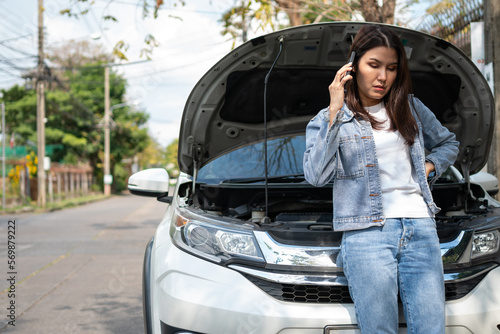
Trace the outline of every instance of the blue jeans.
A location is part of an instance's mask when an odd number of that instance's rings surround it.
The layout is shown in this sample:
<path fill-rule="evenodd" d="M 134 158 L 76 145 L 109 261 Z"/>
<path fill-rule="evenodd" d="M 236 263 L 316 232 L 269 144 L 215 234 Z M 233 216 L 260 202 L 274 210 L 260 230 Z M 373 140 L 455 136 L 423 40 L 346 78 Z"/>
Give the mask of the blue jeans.
<path fill-rule="evenodd" d="M 340 258 L 349 286 L 351 296 L 354 302 L 358 324 L 363 334 L 398 333 L 398 288 L 407 324 L 408 333 L 445 334 L 445 302 L 442 258 L 434 218 L 419 218 L 415 219 L 399 218 L 396 219 L 387 219 L 384 226 L 344 232 Z"/>

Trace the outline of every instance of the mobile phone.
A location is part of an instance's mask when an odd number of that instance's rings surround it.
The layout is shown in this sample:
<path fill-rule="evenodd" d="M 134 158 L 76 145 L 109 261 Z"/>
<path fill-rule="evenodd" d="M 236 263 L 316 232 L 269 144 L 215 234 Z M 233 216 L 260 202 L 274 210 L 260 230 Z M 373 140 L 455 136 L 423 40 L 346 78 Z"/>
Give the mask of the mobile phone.
<path fill-rule="evenodd" d="M 347 63 L 352 63 L 354 60 L 356 54 L 355 51 L 352 51 L 350 55 L 349 59 Z M 349 71 L 345 74 L 348 75 L 352 74 L 351 73 L 351 71 Z"/>

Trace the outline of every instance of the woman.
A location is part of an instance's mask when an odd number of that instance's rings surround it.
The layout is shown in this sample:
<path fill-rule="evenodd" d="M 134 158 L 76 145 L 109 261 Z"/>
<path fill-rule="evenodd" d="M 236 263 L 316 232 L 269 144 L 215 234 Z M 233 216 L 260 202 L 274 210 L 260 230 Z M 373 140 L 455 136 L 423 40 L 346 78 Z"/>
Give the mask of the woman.
<path fill-rule="evenodd" d="M 398 289 L 401 299 L 409 333 L 445 333 L 444 294 L 443 269 L 434 216 L 440 210 L 433 201 L 427 178 L 431 172 L 436 172 L 430 185 L 454 162 L 458 153 L 458 143 L 453 134 L 440 124 L 431 111 L 420 101 L 410 95 L 411 83 L 405 51 L 399 37 L 388 26 L 366 25 L 359 30 L 350 49 L 355 52 L 354 61 L 340 68 L 329 88 L 331 104 L 310 121 L 306 130 L 306 151 L 304 157 L 304 169 L 307 182 L 319 187 L 333 181 L 333 223 L 335 231 L 344 231 L 341 250 L 338 261 L 343 267 L 355 307 L 357 320 L 362 333 L 398 333 Z M 424 149 L 429 152 L 426 157 Z"/>

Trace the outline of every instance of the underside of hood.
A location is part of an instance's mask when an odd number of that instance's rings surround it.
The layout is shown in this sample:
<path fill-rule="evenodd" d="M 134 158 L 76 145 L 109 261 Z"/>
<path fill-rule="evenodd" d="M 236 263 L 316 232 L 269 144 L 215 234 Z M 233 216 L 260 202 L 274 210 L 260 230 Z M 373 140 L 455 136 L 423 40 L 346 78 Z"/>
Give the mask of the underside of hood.
<path fill-rule="evenodd" d="M 366 22 L 333 22 L 295 27 L 269 34 L 245 43 L 225 56 L 208 71 L 195 86 L 186 103 L 181 124 L 178 157 L 180 170 L 193 176 L 206 163 L 227 152 L 264 139 L 264 79 L 279 51 L 279 39 L 284 38 L 282 54 L 270 76 L 267 91 L 267 125 L 269 138 L 304 133 L 307 124 L 312 117 L 329 104 L 328 88 L 338 69 L 346 63 L 353 37 Z M 420 32 L 399 27 L 393 27 L 405 46 L 412 78 L 414 94 L 434 112 L 443 125 L 455 133 L 460 144 L 460 151 L 455 166 L 465 174 L 477 172 L 486 164 L 493 132 L 494 116 L 494 101 L 489 87 L 483 76 L 470 59 L 455 46 L 439 38 Z"/>

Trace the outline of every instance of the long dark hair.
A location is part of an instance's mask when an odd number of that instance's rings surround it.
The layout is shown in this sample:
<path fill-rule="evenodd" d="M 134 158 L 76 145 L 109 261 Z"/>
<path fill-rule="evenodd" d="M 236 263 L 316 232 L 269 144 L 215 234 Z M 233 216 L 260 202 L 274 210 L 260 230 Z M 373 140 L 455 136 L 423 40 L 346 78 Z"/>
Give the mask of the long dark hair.
<path fill-rule="evenodd" d="M 369 24 L 364 26 L 359 30 L 354 39 L 351 50 L 356 52 L 356 56 L 353 62 L 353 74 L 354 78 L 346 83 L 347 94 L 346 95 L 346 103 L 351 110 L 358 116 L 366 120 L 369 120 L 373 128 L 379 129 L 381 124 L 371 117 L 361 104 L 356 79 L 356 74 L 360 58 L 369 50 L 381 46 L 387 47 L 395 50 L 398 58 L 397 76 L 390 90 L 383 98 L 390 122 L 393 131 L 398 131 L 405 140 L 406 145 L 412 145 L 418 132 L 418 126 L 410 108 L 408 97 L 412 90 L 409 70 L 405 50 L 399 36 L 392 30 L 388 27 L 381 25 Z"/>

